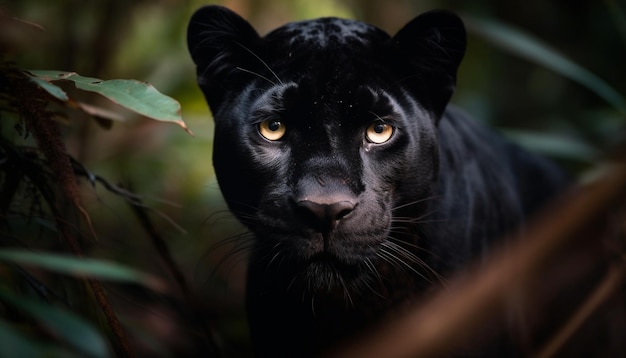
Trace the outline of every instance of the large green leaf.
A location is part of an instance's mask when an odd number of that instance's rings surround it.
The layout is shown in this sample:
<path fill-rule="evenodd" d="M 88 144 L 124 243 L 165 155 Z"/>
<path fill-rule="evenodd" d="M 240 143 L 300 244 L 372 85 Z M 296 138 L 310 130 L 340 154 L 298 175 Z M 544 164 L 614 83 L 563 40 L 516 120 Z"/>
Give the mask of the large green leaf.
<path fill-rule="evenodd" d="M 483 38 L 503 50 L 549 69 L 584 86 L 598 95 L 622 113 L 626 115 L 626 101 L 622 95 L 615 90 L 599 77 L 577 64 L 546 44 L 522 31 L 492 20 L 474 18 L 466 16 L 464 20 L 469 31 Z"/>
<path fill-rule="evenodd" d="M 107 344 L 102 335 L 89 324 L 74 314 L 64 309 L 55 306 L 31 299 L 17 296 L 5 288 L 0 287 L 0 300 L 6 302 L 32 317 L 48 330 L 54 336 L 67 343 L 77 350 L 90 357 L 105 357 L 109 356 Z"/>
<path fill-rule="evenodd" d="M 42 353 L 37 345 L 16 331 L 8 324 L 0 319 L 0 357 L 38 357 Z"/>
<path fill-rule="evenodd" d="M 161 93 L 149 83 L 128 79 L 101 80 L 97 78 L 81 76 L 74 72 L 38 70 L 31 70 L 27 72 L 39 86 L 55 97 L 63 100 L 61 92 L 65 93 L 62 89 L 54 84 L 69 81 L 79 90 L 96 93 L 119 105 L 143 116 L 156 120 L 176 123 L 189 132 L 180 115 L 180 104 L 172 98 Z M 47 82 L 48 86 L 42 84 Z"/>
<path fill-rule="evenodd" d="M 0 249 L 0 261 L 8 262 L 21 265 L 27 265 L 34 266 L 59 273 L 67 274 L 82 277 L 89 277 L 126 283 L 134 283 L 144 285 L 159 291 L 164 289 L 164 285 L 162 281 L 153 276 L 116 263 L 94 259 L 84 258 L 79 258 L 72 256 L 42 253 L 38 253 L 17 249 Z"/>

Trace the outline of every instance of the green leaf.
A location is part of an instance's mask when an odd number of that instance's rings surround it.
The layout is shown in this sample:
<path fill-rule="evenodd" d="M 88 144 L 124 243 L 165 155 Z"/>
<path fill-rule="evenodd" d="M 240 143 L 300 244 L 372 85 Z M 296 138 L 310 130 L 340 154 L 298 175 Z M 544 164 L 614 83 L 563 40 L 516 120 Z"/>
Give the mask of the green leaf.
<path fill-rule="evenodd" d="M 485 39 L 502 50 L 523 58 L 549 69 L 584 86 L 598 95 L 622 113 L 626 115 L 626 101 L 624 97 L 600 78 L 561 54 L 559 52 L 526 33 L 522 31 L 492 20 L 480 19 L 465 16 L 464 20 L 469 31 Z"/>
<path fill-rule="evenodd" d="M 31 80 L 36 83 L 39 87 L 43 89 L 51 95 L 56 98 L 64 102 L 69 101 L 69 98 L 65 91 L 59 87 L 55 85 L 36 77 L 31 77 Z"/>
<path fill-rule="evenodd" d="M 35 83 L 41 84 L 41 82 L 52 83 L 63 81 L 70 81 L 79 89 L 84 91 L 96 93 L 106 98 L 112 102 L 128 109 L 145 117 L 161 121 L 176 123 L 188 132 L 191 133 L 182 119 L 180 113 L 180 104 L 172 98 L 161 93 L 151 85 L 147 83 L 135 80 L 118 79 L 110 80 L 103 80 L 96 78 L 81 76 L 74 72 L 53 71 L 41 70 L 32 70 L 27 72 L 32 78 L 40 80 Z"/>
<path fill-rule="evenodd" d="M 548 156 L 574 160 L 592 163 L 599 157 L 598 151 L 591 146 L 583 142 L 563 136 L 527 131 L 516 129 L 502 130 L 503 134 L 514 141 L 525 147 L 541 153 Z"/>
<path fill-rule="evenodd" d="M 607 6 L 609 14 L 610 14 L 617 30 L 621 34 L 622 40 L 626 41 L 626 16 L 620 7 L 616 0 L 605 0 L 605 5 Z"/>
<path fill-rule="evenodd" d="M 0 261 L 8 262 L 20 265 L 28 265 L 38 267 L 59 273 L 82 277 L 89 277 L 126 283 L 132 283 L 144 285 L 158 291 L 163 291 L 165 286 L 162 281 L 153 276 L 116 263 L 94 259 L 84 258 L 78 258 L 73 256 L 31 252 L 17 249 L 0 249 Z"/>
<path fill-rule="evenodd" d="M 35 319 L 51 333 L 77 350 L 91 357 L 108 357 L 108 351 L 107 344 L 100 333 L 82 319 L 70 312 L 55 306 L 31 299 L 23 297 L 18 297 L 6 289 L 0 287 L 0 300 L 7 302 Z"/>
<path fill-rule="evenodd" d="M 0 319 L 0 357 L 32 357 L 61 358 L 84 358 L 85 354 L 74 351 L 70 351 L 69 348 L 52 345 L 37 339 L 32 339 L 27 336 L 20 330 L 13 327 L 5 321 Z"/>

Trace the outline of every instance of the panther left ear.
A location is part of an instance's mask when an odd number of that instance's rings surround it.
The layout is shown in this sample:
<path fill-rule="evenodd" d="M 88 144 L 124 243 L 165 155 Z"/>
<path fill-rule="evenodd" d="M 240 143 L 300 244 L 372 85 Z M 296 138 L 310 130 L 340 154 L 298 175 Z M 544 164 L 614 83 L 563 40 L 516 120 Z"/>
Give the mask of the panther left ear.
<path fill-rule="evenodd" d="M 211 109 L 215 111 L 224 101 L 228 89 L 237 88 L 242 80 L 238 68 L 243 68 L 253 72 L 260 61 L 255 53 L 260 45 L 261 39 L 250 23 L 234 12 L 222 6 L 210 5 L 198 9 L 190 19 L 187 32 L 187 43 L 190 54 L 197 68 L 197 75 L 198 83 L 203 91 Z"/>
<path fill-rule="evenodd" d="M 402 57 L 409 60 L 409 73 L 404 75 L 415 79 L 415 86 L 421 98 L 427 98 L 429 103 L 424 103 L 439 118 L 443 112 L 455 89 L 457 69 L 464 55 L 466 47 L 466 34 L 463 22 L 456 14 L 447 11 L 437 10 L 424 13 L 415 18 L 402 28 L 393 38 Z"/>

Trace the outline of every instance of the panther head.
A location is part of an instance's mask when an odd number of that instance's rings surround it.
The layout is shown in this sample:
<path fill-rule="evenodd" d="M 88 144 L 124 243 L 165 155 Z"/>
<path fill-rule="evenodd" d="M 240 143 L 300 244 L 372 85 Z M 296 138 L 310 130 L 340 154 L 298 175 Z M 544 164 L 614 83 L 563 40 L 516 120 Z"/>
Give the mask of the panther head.
<path fill-rule="evenodd" d="M 288 24 L 261 37 L 246 20 L 224 7 L 208 6 L 197 11 L 192 18 L 188 30 L 188 45 L 197 69 L 198 82 L 212 111 L 215 123 L 213 162 L 220 188 L 231 211 L 254 233 L 256 238 L 252 264 L 267 270 L 289 268 L 289 277 L 299 277 L 303 289 L 311 291 L 330 290 L 364 282 L 391 264 L 417 265 L 410 236 L 425 211 L 438 175 L 438 147 L 436 126 L 454 90 L 457 69 L 465 50 L 465 31 L 461 20 L 451 13 L 439 11 L 426 13 L 411 21 L 394 36 L 364 23 L 334 18 L 325 18 Z"/>

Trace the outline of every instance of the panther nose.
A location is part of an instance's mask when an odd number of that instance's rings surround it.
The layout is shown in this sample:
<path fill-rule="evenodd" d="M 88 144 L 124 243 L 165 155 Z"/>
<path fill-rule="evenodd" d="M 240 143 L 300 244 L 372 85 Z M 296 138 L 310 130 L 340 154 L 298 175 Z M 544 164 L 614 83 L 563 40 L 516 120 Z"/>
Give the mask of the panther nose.
<path fill-rule="evenodd" d="M 325 202 L 313 200 L 301 200 L 296 203 L 301 217 L 313 228 L 319 232 L 328 232 L 334 229 L 339 221 L 352 212 L 357 205 L 354 201 L 348 199 L 346 200 L 332 201 L 327 203 Z"/>

